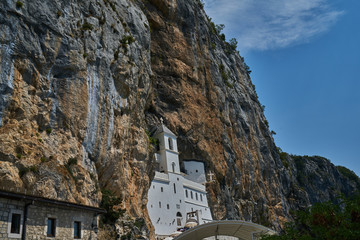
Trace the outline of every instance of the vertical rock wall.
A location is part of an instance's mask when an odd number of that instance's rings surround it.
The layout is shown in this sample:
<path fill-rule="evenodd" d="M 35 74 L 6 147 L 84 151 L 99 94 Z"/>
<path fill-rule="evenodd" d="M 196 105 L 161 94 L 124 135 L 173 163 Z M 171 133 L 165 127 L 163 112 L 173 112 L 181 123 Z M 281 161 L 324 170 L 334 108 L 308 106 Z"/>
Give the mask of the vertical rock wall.
<path fill-rule="evenodd" d="M 267 125 L 262 109 L 242 58 L 215 34 L 204 12 L 197 1 L 148 1 L 145 8 L 151 28 L 152 36 L 151 55 L 152 67 L 155 76 L 153 101 L 147 115 L 149 121 L 159 116 L 164 116 L 168 127 L 179 135 L 179 147 L 181 152 L 180 159 L 195 159 L 205 161 L 208 171 L 216 172 L 216 181 L 208 185 L 208 190 L 215 219 L 243 219 L 261 223 L 270 222 L 277 227 L 288 215 L 287 206 L 282 197 L 278 170 L 282 167 L 274 152 L 275 146 Z"/>
<path fill-rule="evenodd" d="M 239 219 L 256 222 L 277 229 L 292 218 L 291 212 L 306 207 L 317 201 L 334 200 L 339 193 L 350 194 L 359 189 L 354 182 L 344 178 L 328 160 L 316 160 L 317 158 L 305 158 L 301 160 L 303 168 L 298 170 L 299 160 L 289 156 L 285 161 L 279 157 L 280 153 L 274 142 L 254 87 L 249 76 L 249 69 L 243 58 L 226 43 L 202 8 L 200 1 L 177 0 L 168 1 L 150 0 L 144 2 L 143 8 L 147 15 L 151 30 L 151 61 L 154 74 L 152 101 L 146 115 L 148 122 L 154 124 L 161 115 L 166 121 L 167 126 L 179 136 L 180 159 L 196 159 L 205 162 L 208 172 L 215 172 L 216 181 L 207 184 L 214 219 Z M 307 181 L 298 182 L 301 177 Z"/>
<path fill-rule="evenodd" d="M 46 1 L 23 1 L 21 5 L 13 1 L 7 0 L 0 3 L 0 161 L 0 186 L 9 190 L 20 191 L 41 196 L 98 206 L 101 199 L 100 187 L 112 190 L 121 200 L 121 208 L 127 209 L 130 217 L 145 217 L 146 195 L 149 184 L 150 161 L 144 111 L 149 94 L 151 69 L 150 62 L 150 32 L 146 17 L 133 1 L 74 0 Z"/>

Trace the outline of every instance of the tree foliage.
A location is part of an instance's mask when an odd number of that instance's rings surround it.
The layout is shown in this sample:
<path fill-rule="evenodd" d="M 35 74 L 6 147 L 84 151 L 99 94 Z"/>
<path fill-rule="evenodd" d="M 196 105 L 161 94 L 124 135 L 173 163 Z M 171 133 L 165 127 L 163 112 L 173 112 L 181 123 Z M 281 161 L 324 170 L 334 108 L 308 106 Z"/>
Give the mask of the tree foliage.
<path fill-rule="evenodd" d="M 119 217 L 124 213 L 124 210 L 121 210 L 118 206 L 120 203 L 120 199 L 111 191 L 103 188 L 102 193 L 102 200 L 100 204 L 100 207 L 106 210 L 106 212 L 102 217 L 102 222 L 105 224 L 114 224 Z"/>
<path fill-rule="evenodd" d="M 260 239 L 265 240 L 341 240 L 360 240 L 360 194 L 359 194 L 347 199 L 342 198 L 341 204 L 339 205 L 329 202 L 315 204 L 314 206 L 304 211 L 297 212 L 294 223 L 289 223 L 285 228 L 282 234 L 274 236 L 265 236 Z"/>
<path fill-rule="evenodd" d="M 235 38 L 231 38 L 233 39 L 230 39 L 229 44 L 230 48 L 234 51 L 236 50 L 238 42 L 237 41 Z"/>

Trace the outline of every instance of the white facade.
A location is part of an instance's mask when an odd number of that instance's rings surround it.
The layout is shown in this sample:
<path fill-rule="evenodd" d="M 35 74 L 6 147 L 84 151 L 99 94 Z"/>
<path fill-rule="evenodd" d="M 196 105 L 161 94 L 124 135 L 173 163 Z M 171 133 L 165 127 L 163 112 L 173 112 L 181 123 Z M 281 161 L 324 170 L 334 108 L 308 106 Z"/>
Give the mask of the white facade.
<path fill-rule="evenodd" d="M 206 182 L 206 178 L 204 164 L 203 162 L 195 161 L 184 161 L 183 163 L 185 171 L 186 177 L 188 179 L 195 182 L 205 184 Z"/>
<path fill-rule="evenodd" d="M 176 136 L 168 129 L 163 125 L 154 133 L 154 138 L 159 139 L 160 144 L 158 153 L 156 155 L 156 159 L 159 164 L 159 171 L 156 171 L 154 179 L 148 192 L 148 202 L 147 207 L 151 221 L 155 228 L 155 233 L 159 236 L 164 236 L 169 235 L 185 225 L 187 213 L 197 211 L 198 209 L 199 217 L 199 224 L 212 221 L 211 212 L 207 202 L 206 189 L 204 185 L 205 181 L 196 182 L 191 179 L 205 179 L 205 172 L 203 163 L 199 162 L 189 161 L 185 165 L 185 169 L 188 173 L 193 171 L 197 174 L 189 174 L 189 176 L 181 172 L 179 162 Z"/>

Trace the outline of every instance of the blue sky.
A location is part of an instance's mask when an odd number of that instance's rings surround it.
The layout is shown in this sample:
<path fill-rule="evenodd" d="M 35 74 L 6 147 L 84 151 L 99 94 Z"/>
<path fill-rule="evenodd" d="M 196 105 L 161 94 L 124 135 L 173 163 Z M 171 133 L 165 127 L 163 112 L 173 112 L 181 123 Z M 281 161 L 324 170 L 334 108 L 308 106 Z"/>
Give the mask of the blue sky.
<path fill-rule="evenodd" d="M 360 177 L 360 13 L 360 0 L 355 0 L 205 0 L 205 10 L 216 24 L 226 24 L 224 31 L 228 39 L 235 37 L 239 41 L 238 50 L 252 70 L 251 76 L 262 104 L 266 106 L 265 113 L 271 129 L 278 134 L 274 136 L 276 144 L 286 152 L 299 155 L 318 155 L 328 158 L 336 165 L 341 165 L 353 170 Z"/>

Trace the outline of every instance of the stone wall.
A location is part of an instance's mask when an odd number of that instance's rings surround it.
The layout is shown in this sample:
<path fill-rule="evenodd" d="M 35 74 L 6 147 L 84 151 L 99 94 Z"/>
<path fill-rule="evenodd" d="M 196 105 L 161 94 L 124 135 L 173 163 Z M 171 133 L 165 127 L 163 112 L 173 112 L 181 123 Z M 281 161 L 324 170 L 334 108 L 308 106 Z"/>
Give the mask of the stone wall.
<path fill-rule="evenodd" d="M 48 205 L 42 205 L 35 203 L 28 207 L 28 215 L 26 229 L 26 239 L 35 239 L 40 240 L 44 239 L 65 240 L 74 239 L 74 221 L 81 222 L 81 239 L 92 240 L 97 239 L 97 234 L 93 231 L 93 226 L 97 226 L 98 222 L 98 218 L 96 217 L 95 213 L 83 210 L 77 210 L 70 208 L 61 208 Z M 6 199 L 0 199 L 0 239 L 9 240 L 22 238 L 20 233 L 18 238 L 10 238 L 8 232 L 9 232 L 8 228 L 10 220 L 9 216 L 11 211 L 15 209 L 21 211 L 22 220 L 24 216 L 23 209 L 24 211 L 25 202 Z M 46 236 L 47 230 L 47 218 L 55 218 L 56 232 L 55 237 L 51 238 Z"/>
<path fill-rule="evenodd" d="M 0 239 L 5 240 L 14 240 L 19 238 L 9 238 L 8 233 L 8 226 L 9 216 L 12 210 L 18 210 L 23 211 L 24 206 L 24 202 L 16 201 L 8 199 L 4 199 L 0 198 Z"/>

